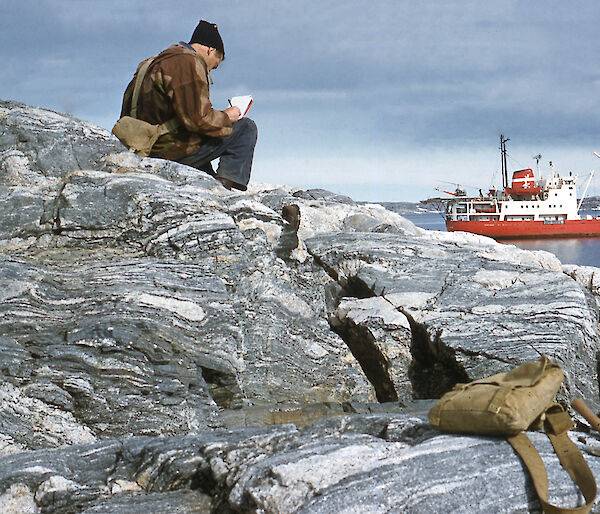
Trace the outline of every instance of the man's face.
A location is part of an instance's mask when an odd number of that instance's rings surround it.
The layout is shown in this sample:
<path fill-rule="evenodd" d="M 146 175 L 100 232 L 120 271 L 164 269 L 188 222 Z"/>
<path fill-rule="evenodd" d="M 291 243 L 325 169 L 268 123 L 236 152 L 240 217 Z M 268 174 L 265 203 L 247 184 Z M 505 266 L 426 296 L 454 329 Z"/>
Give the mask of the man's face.
<path fill-rule="evenodd" d="M 210 47 L 207 52 L 206 58 L 205 60 L 209 71 L 216 69 L 222 61 L 222 57 L 220 53 L 216 50 Z"/>

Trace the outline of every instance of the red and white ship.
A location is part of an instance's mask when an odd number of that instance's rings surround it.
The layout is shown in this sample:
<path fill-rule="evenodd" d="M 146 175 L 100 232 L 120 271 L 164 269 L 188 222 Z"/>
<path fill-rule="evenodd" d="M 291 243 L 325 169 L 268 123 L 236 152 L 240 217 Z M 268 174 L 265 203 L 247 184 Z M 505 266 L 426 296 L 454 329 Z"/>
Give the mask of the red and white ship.
<path fill-rule="evenodd" d="M 562 177 L 552 169 L 548 178 L 537 178 L 531 168 L 515 171 L 509 186 L 506 159 L 506 139 L 501 135 L 501 146 L 503 186 L 502 191 L 491 190 L 486 194 L 469 197 L 460 188 L 453 194 L 454 198 L 442 200 L 446 205 L 444 220 L 448 231 L 464 231 L 500 239 L 575 237 L 600 237 L 600 218 L 588 216 L 582 219 L 578 213 L 592 178 L 592 174 L 578 203 L 576 188 L 577 175 Z"/>

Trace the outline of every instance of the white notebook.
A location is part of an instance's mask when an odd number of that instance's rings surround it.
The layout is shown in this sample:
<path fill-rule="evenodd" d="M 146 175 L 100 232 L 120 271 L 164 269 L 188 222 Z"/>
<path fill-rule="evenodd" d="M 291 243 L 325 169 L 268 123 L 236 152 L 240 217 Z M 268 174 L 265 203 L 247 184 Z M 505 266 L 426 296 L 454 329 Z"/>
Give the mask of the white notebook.
<path fill-rule="evenodd" d="M 252 96 L 248 95 L 242 96 L 236 96 L 229 99 L 230 106 L 237 106 L 240 110 L 242 115 L 241 117 L 245 116 L 253 102 Z"/>

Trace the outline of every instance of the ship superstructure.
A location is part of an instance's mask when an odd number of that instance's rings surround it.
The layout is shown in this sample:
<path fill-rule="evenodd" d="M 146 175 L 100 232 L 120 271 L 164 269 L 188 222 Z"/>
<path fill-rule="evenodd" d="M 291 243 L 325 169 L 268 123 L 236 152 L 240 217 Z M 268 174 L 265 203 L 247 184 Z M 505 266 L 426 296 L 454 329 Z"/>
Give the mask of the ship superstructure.
<path fill-rule="evenodd" d="M 600 236 L 600 219 L 589 216 L 582 219 L 579 214 L 581 203 L 577 201 L 577 175 L 562 177 L 554 169 L 550 162 L 550 175 L 545 178 L 537 178 L 532 168 L 514 171 L 509 184 L 506 160 L 506 144 L 508 140 L 501 136 L 501 146 L 503 187 L 500 191 L 490 190 L 485 194 L 469 197 L 460 188 L 453 194 L 453 198 L 444 200 L 446 226 L 448 231 L 465 231 L 493 237 L 497 239 L 511 238 Z"/>

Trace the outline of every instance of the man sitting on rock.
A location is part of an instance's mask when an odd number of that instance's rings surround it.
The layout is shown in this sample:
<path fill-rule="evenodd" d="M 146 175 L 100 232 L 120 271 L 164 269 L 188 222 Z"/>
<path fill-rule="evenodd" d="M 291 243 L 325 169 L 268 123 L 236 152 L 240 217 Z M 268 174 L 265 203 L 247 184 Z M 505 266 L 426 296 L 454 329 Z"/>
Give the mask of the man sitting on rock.
<path fill-rule="evenodd" d="M 241 117 L 240 108 L 232 106 L 222 111 L 213 109 L 209 96 L 210 71 L 216 69 L 225 57 L 224 45 L 216 25 L 201 19 L 188 43 L 181 42 L 171 46 L 154 58 L 141 82 L 136 117 L 154 125 L 159 125 L 177 117 L 177 128 L 159 137 L 152 147 L 150 156 L 171 160 L 195 167 L 212 175 L 228 189 L 234 188 L 245 191 L 250 178 L 254 149 L 257 138 L 256 124 L 250 119 Z M 135 75 L 124 94 L 121 116 L 131 115 L 133 91 L 135 84 Z M 220 158 L 217 173 L 213 169 L 211 163 L 215 158 Z"/>

